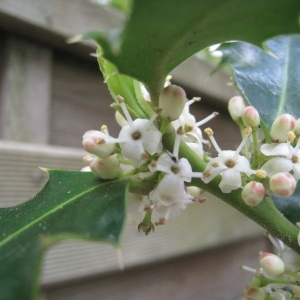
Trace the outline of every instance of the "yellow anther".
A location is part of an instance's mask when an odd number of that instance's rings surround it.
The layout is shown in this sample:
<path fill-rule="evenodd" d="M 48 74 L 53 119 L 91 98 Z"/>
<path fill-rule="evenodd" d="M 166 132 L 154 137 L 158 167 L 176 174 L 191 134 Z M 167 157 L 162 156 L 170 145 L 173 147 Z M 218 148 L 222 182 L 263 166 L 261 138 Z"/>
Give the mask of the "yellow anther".
<path fill-rule="evenodd" d="M 211 128 L 208 128 L 204 129 L 204 132 L 209 136 L 213 136 L 214 133 L 212 129 Z"/>
<path fill-rule="evenodd" d="M 293 131 L 289 131 L 288 133 L 287 131 L 287 141 L 289 142 L 293 142 L 296 137 L 295 133 Z"/>
<path fill-rule="evenodd" d="M 247 126 L 244 130 L 243 133 L 248 136 L 252 133 L 252 129 L 251 126 Z"/>
<path fill-rule="evenodd" d="M 263 170 L 257 170 L 256 172 L 256 176 L 260 178 L 266 178 L 266 172 Z"/>

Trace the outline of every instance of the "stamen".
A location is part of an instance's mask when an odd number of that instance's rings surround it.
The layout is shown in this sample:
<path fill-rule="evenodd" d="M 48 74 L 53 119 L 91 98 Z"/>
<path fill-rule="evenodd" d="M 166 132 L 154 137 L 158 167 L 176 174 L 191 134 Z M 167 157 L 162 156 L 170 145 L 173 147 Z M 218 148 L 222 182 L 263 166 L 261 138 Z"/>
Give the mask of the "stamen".
<path fill-rule="evenodd" d="M 109 135 L 108 128 L 106 125 L 102 125 L 101 128 L 101 132 L 102 132 L 107 135 Z"/>
<path fill-rule="evenodd" d="M 173 152 L 173 156 L 177 159 L 178 159 L 179 149 L 181 137 L 181 135 L 177 134 L 176 135 L 174 145 Z"/>
<path fill-rule="evenodd" d="M 282 248 L 279 243 L 270 233 L 266 233 L 266 235 L 269 239 L 273 245 L 277 250 L 278 251 L 282 251 Z"/>
<path fill-rule="evenodd" d="M 255 173 L 256 176 L 263 179 L 264 178 L 266 178 L 266 171 L 262 170 L 257 170 Z"/>
<path fill-rule="evenodd" d="M 199 97 L 193 97 L 193 99 L 189 100 L 184 104 L 187 106 L 189 106 L 194 103 L 197 102 L 201 101 L 201 98 Z"/>
<path fill-rule="evenodd" d="M 238 156 L 240 152 L 245 145 L 250 134 L 251 134 L 252 130 L 250 126 L 249 126 L 245 128 L 244 133 L 245 135 L 241 143 L 235 152 L 233 156 L 233 157 L 235 160 Z"/>
<path fill-rule="evenodd" d="M 127 121 L 129 124 L 129 126 L 132 126 L 133 125 L 133 121 L 124 102 L 124 98 L 119 95 L 118 94 L 117 99 L 122 109 Z"/>
<path fill-rule="evenodd" d="M 213 136 L 213 132 L 211 128 L 206 128 L 204 131 L 208 136 L 216 151 L 220 154 L 222 151 L 218 145 L 216 141 Z"/>
<path fill-rule="evenodd" d="M 259 269 L 255 269 L 244 265 L 240 265 L 240 268 L 246 271 L 248 271 L 255 274 L 259 274 L 260 273 Z"/>
<path fill-rule="evenodd" d="M 289 131 L 288 133 L 287 131 L 287 141 L 289 142 L 293 142 L 296 137 L 295 133 L 293 131 Z"/>
<path fill-rule="evenodd" d="M 192 177 L 195 178 L 203 178 L 203 172 L 192 172 Z"/>
<path fill-rule="evenodd" d="M 154 113 L 145 125 L 144 128 L 144 129 L 146 132 L 153 123 L 156 118 L 157 118 L 158 114 L 156 113 Z"/>
<path fill-rule="evenodd" d="M 206 123 L 212 119 L 219 115 L 219 113 L 217 112 L 213 112 L 213 113 L 202 120 L 196 123 L 195 126 L 199 127 L 200 126 Z"/>

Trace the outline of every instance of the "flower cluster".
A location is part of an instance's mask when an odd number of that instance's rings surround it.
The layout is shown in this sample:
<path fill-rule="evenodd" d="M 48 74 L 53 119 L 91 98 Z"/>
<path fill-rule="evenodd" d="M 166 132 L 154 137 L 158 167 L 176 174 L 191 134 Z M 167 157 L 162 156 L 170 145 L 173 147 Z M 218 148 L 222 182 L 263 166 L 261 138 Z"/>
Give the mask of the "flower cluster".
<path fill-rule="evenodd" d="M 266 299 L 275 300 L 300 299 L 300 293 L 299 282 L 300 278 L 299 274 L 300 266 L 300 255 L 288 247 L 281 241 L 268 234 L 270 240 L 277 251 L 277 255 L 267 252 L 261 252 L 259 255 L 259 260 L 260 268 L 255 269 L 241 264 L 241 268 L 255 274 L 255 276 L 247 287 L 245 288 L 244 293 L 245 298 L 249 300 L 262 300 Z"/>
<path fill-rule="evenodd" d="M 205 201 L 201 196 L 192 196 L 186 185 L 191 183 L 192 178 L 200 178 L 204 184 L 208 184 L 218 176 L 220 190 L 224 193 L 230 193 L 234 190 L 241 189 L 241 196 L 247 205 L 256 207 L 271 192 L 281 196 L 289 196 L 294 192 L 297 182 L 300 178 L 300 141 L 299 137 L 300 129 L 294 117 L 286 114 L 278 117 L 274 122 L 269 133 L 261 131 L 259 114 L 254 107 L 245 105 L 242 97 L 234 97 L 229 101 L 228 108 L 233 120 L 239 125 L 243 134 L 242 142 L 236 150 L 221 150 L 214 138 L 212 129 L 208 128 L 204 130 L 210 141 L 203 139 L 202 132 L 199 127 L 219 114 L 215 112 L 199 122 L 190 111 L 191 104 L 198 102 L 201 98 L 194 98 L 188 101 L 183 89 L 170 83 L 169 77 L 158 100 L 159 108 L 153 108 L 152 116 L 148 119 L 138 118 L 132 116 L 124 98 L 120 96 L 116 96 L 117 108 L 116 120 L 122 127 L 117 138 L 110 136 L 106 125 L 102 126 L 101 131 L 89 130 L 83 136 L 83 147 L 89 154 L 84 159 L 88 166 L 83 171 L 92 171 L 103 179 L 123 178 L 127 177 L 144 179 L 152 182 L 152 190 L 140 190 L 143 197 L 141 204 L 145 215 L 138 228 L 147 234 L 154 229 L 153 220 L 156 225 L 163 224 L 169 219 L 176 218 L 186 208 L 187 204 Z M 202 162 L 206 164 L 206 168 L 200 172 L 193 171 L 190 163 L 185 157 L 179 157 L 180 143 L 186 143 Z M 166 131 L 170 132 L 170 127 L 176 132 L 172 153 L 163 148 L 162 137 Z M 218 157 L 210 158 L 204 150 L 203 144 L 208 145 L 212 144 L 218 153 Z M 141 93 L 151 107 L 151 99 L 144 86 Z M 268 140 L 266 135 L 273 143 L 263 143 Z"/>

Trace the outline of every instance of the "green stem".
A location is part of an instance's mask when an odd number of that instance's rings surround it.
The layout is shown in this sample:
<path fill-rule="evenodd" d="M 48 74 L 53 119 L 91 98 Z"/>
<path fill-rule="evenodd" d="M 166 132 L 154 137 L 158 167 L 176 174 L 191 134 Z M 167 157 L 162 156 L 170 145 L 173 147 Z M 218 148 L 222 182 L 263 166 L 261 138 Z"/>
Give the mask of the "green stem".
<path fill-rule="evenodd" d="M 191 184 L 205 190 L 210 193 L 216 196 L 236 209 L 248 217 L 267 230 L 271 234 L 284 242 L 288 246 L 300 254 L 300 247 L 297 240 L 299 229 L 284 217 L 282 213 L 277 210 L 271 198 L 265 199 L 258 205 L 254 207 L 251 207 L 246 204 L 241 197 L 241 189 L 235 190 L 228 194 L 223 194 L 219 187 L 221 176 L 216 176 L 209 184 L 205 184 L 202 180 L 198 179 L 192 180 Z M 192 167 L 193 171 L 202 172 L 206 166 L 205 162 L 196 155 L 185 143 L 181 143 L 180 147 L 179 156 L 188 159 Z M 174 143 L 174 132 L 167 132 L 163 138 L 163 143 L 165 148 L 171 151 Z"/>
<path fill-rule="evenodd" d="M 252 132 L 253 144 L 253 153 L 254 153 L 253 157 L 254 161 L 257 161 L 259 151 L 258 153 L 258 149 L 257 134 L 256 128 L 255 130 L 254 128 Z"/>

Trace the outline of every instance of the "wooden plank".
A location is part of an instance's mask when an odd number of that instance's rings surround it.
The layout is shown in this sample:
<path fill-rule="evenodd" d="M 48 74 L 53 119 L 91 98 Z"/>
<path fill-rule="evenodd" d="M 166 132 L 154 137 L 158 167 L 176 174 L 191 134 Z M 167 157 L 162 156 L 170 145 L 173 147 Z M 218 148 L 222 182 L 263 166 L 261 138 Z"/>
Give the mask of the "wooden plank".
<path fill-rule="evenodd" d="M 102 124 L 106 124 L 109 128 L 110 134 L 116 137 L 120 129 L 114 118 L 115 110 L 110 107 L 113 102 L 107 87 L 103 82 L 103 80 L 95 59 L 93 63 L 78 59 L 74 62 L 74 58 L 62 53 L 54 51 L 53 70 L 51 114 L 50 127 L 50 144 L 57 145 L 81 148 L 81 138 L 85 131 L 92 129 L 99 130 Z"/>
<path fill-rule="evenodd" d="M 232 243 L 240 240 L 258 236 L 262 234 L 262 229 L 241 214 L 213 196 L 207 194 L 208 200 L 203 204 L 191 204 L 178 219 L 169 221 L 166 225 L 157 227 L 155 233 L 146 236 L 137 232 L 137 226 L 143 216 L 137 212 L 141 200 L 129 196 L 128 203 L 128 218 L 124 229 L 122 245 L 122 253 L 125 266 L 127 268 L 147 263 L 151 263 L 215 247 Z M 0 183 L 1 206 L 7 206 L 22 202 L 37 192 L 46 179 L 36 172 L 35 165 L 51 168 L 76 169 L 81 168 L 84 151 L 70 148 L 37 145 L 0 141 Z M 49 250 L 46 255 L 43 274 L 43 283 L 56 283 L 67 280 L 119 270 L 117 255 L 113 247 L 107 244 L 82 242 L 78 241 L 67 241 L 56 245 Z M 18 187 L 19 182 L 24 182 L 20 190 Z"/>
<path fill-rule="evenodd" d="M 14 0 L 2 0 L 0 3 L 0 28 L 4 29 L 10 32 L 15 32 L 59 48 L 74 53 L 79 54 L 88 59 L 89 53 L 94 51 L 95 46 L 91 43 L 67 45 L 66 40 L 68 37 L 92 30 L 106 30 L 118 27 L 122 24 L 124 17 L 119 13 L 105 6 L 100 5 L 93 1 L 71 0 L 73 1 L 49 0 L 26 0 L 22 1 Z M 228 86 L 229 76 L 225 72 L 219 71 L 211 77 L 209 75 L 212 70 L 211 66 L 205 62 L 195 57 L 193 57 L 173 71 L 174 79 L 187 87 L 212 96 L 226 103 L 232 95 L 233 97 L 237 92 L 232 86 Z"/>
<path fill-rule="evenodd" d="M 18 37 L 10 36 L 4 39 L 4 51 L 3 64 L 0 99 L 1 103 L 0 122 L 1 138 L 9 140 L 43 143 L 48 143 L 49 137 L 49 108 L 51 93 L 51 73 L 52 53 L 50 49 L 31 42 Z"/>
<path fill-rule="evenodd" d="M 141 300 L 139 299 L 148 300 L 158 299 L 171 300 L 194 299 L 227 300 L 240 299 L 243 290 L 253 277 L 253 274 L 240 269 L 238 265 L 243 264 L 256 268 L 259 265 L 258 260 L 258 252 L 262 250 L 265 251 L 270 251 L 270 246 L 266 238 L 262 237 L 236 243 L 220 248 L 211 249 L 206 251 L 197 252 L 188 256 L 181 256 L 174 259 L 168 259 L 158 263 L 145 265 L 135 268 L 131 268 L 100 276 L 93 278 L 87 278 L 84 280 L 66 283 L 54 286 L 44 286 L 43 290 L 43 295 L 49 300 L 86 300 L 103 299 L 118 300 L 122 299 Z"/>

